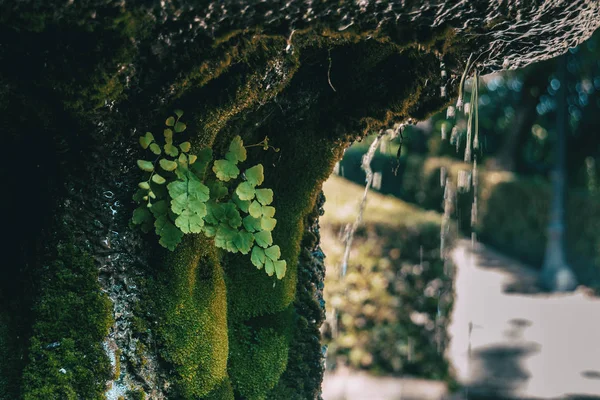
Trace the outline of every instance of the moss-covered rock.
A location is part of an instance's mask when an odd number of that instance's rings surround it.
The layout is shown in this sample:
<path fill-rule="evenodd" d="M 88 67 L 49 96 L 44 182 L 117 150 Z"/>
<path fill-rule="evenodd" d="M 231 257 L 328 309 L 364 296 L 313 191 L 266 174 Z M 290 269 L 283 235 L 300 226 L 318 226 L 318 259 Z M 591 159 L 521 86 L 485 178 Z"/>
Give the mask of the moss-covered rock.
<path fill-rule="evenodd" d="M 188 237 L 173 254 L 167 254 L 152 288 L 155 293 L 157 327 L 157 338 L 161 346 L 160 353 L 163 359 L 173 365 L 174 371 L 175 395 L 184 398 L 199 398 L 208 394 L 227 377 L 227 362 L 229 346 L 227 324 L 227 306 L 226 289 L 222 271 L 215 249 L 204 237 Z"/>
<path fill-rule="evenodd" d="M 106 383 L 110 378 L 113 371 L 101 344 L 113 322 L 110 303 L 106 295 L 101 293 L 98 281 L 98 272 L 90 255 L 83 252 L 71 244 L 60 244 L 55 257 L 40 274 L 41 286 L 40 297 L 33 309 L 34 321 L 28 356 L 29 360 L 23 374 L 23 398 L 28 400 L 41 399 L 77 399 L 83 397 L 91 399 L 103 399 Z"/>
<path fill-rule="evenodd" d="M 439 96 L 442 85 L 450 96 L 469 53 L 479 54 L 478 65 L 486 72 L 506 64 L 516 66 L 565 51 L 567 46 L 583 39 L 597 27 L 597 5 L 584 0 L 570 2 L 582 12 L 565 14 L 556 2 L 522 2 L 519 14 L 490 0 L 463 2 L 310 2 L 297 0 L 274 6 L 267 2 L 108 2 L 104 0 L 57 2 L 40 0 L 7 5 L 0 17 L 0 33 L 5 40 L 0 50 L 0 118 L 6 150 L 0 180 L 18 196 L 2 196 L 7 225 L 14 231 L 3 244 L 7 274 L 22 285 L 0 282 L 0 354 L 15 355 L 14 369 L 0 368 L 0 394 L 7 398 L 27 397 L 102 398 L 103 380 L 110 381 L 119 397 L 131 391 L 157 398 L 265 398 L 271 390 L 279 396 L 304 378 L 286 372 L 288 363 L 314 363 L 319 357 L 298 357 L 298 348 L 318 350 L 315 336 L 305 342 L 297 335 L 317 335 L 303 306 L 315 307 L 304 291 L 316 269 L 298 262 L 311 237 L 306 218 L 313 212 L 320 187 L 349 143 L 368 132 L 408 118 L 422 118 L 450 101 Z M 266 185 L 274 190 L 278 222 L 273 235 L 289 265 L 285 279 L 276 282 L 254 268 L 246 257 L 219 253 L 205 238 L 189 238 L 172 255 L 157 246 L 156 239 L 129 228 L 137 177 L 134 169 L 139 131 L 155 130 L 174 108 L 183 108 L 190 117 L 187 134 L 195 150 L 208 146 L 220 158 L 233 137 L 239 134 L 246 143 L 258 143 L 266 136 L 281 152 L 249 151 L 249 162 L 265 165 Z M 106 340 L 120 350 L 119 376 L 113 378 L 100 344 L 107 332 L 111 314 L 115 317 Z M 71 253 L 45 258 L 57 231 L 64 229 L 73 237 Z M 507 21 L 517 21 L 527 33 L 507 41 L 489 39 L 507 29 Z M 314 377 L 307 377 L 305 394 L 315 395 Z M 481 24 L 480 15 L 489 15 L 493 23 Z M 44 347 L 58 340 L 63 344 L 55 350 Z M 532 41 L 530 31 L 545 40 Z M 112 310 L 99 290 L 110 297 Z M 563 47 L 547 48 L 548 44 L 564 43 Z M 442 79 L 442 63 L 449 73 Z M 79 322 L 75 330 L 69 319 Z"/>

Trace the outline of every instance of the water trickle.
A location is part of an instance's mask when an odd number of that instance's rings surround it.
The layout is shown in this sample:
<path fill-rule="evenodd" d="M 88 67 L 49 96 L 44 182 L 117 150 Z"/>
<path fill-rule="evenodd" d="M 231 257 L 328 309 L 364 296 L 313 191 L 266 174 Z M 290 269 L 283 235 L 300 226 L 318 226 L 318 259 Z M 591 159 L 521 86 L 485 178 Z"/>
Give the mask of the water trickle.
<path fill-rule="evenodd" d="M 447 110 L 446 119 L 450 119 L 455 117 L 455 107 L 453 106 L 448 106 Z"/>
<path fill-rule="evenodd" d="M 337 162 L 334 167 L 333 173 L 336 175 L 340 175 L 340 162 Z"/>
<path fill-rule="evenodd" d="M 443 141 L 447 139 L 447 122 L 446 124 L 445 122 L 441 124 L 441 140 L 443 140 Z"/>
<path fill-rule="evenodd" d="M 380 190 L 381 188 L 382 180 L 382 176 L 381 172 L 375 172 L 373 176 L 373 182 L 372 187 L 377 190 Z"/>
<path fill-rule="evenodd" d="M 460 192 L 467 192 L 470 188 L 471 179 L 471 175 L 470 171 L 462 170 L 461 169 L 458 173 L 457 185 L 459 193 Z"/>
<path fill-rule="evenodd" d="M 585 159 L 587 179 L 587 184 L 588 190 L 591 194 L 595 194 L 597 189 L 597 182 L 596 165 L 594 157 L 588 157 Z"/>
<path fill-rule="evenodd" d="M 380 133 L 371 144 L 367 152 L 362 159 L 361 167 L 364 171 L 366 175 L 365 182 L 365 189 L 359 207 L 357 217 L 353 224 L 347 225 L 346 233 L 344 239 L 345 249 L 342 262 L 341 277 L 345 276 L 347 271 L 348 261 L 352 244 L 356 230 L 362 221 L 362 217 L 365 209 L 368 192 L 373 182 L 374 175 L 371 166 L 371 162 L 384 134 Z"/>
<path fill-rule="evenodd" d="M 447 171 L 446 167 L 441 167 L 440 170 L 440 187 L 444 187 L 447 177 Z"/>
<path fill-rule="evenodd" d="M 449 230 L 450 224 L 450 217 L 453 210 L 454 199 L 455 195 L 453 187 L 449 177 L 447 177 L 445 186 L 444 195 L 444 213 L 443 213 L 440 231 L 440 258 L 445 259 L 445 242 L 446 236 Z"/>
<path fill-rule="evenodd" d="M 381 153 L 387 153 L 388 149 L 388 145 L 389 141 L 387 140 L 382 140 L 380 145 L 380 149 L 379 149 Z M 386 130 L 386 135 L 387 135 L 390 130 Z"/>

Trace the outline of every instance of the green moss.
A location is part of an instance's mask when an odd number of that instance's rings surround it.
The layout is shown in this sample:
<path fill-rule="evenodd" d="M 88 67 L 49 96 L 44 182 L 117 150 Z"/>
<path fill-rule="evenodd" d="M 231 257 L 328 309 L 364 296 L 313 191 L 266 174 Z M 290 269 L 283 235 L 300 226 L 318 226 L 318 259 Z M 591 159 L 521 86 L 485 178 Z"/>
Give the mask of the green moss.
<path fill-rule="evenodd" d="M 269 327 L 252 327 L 242 324 L 237 324 L 230 328 L 230 337 L 231 347 L 229 365 L 229 371 L 235 391 L 248 400 L 263 400 L 267 398 L 267 394 L 277 383 L 287 364 L 289 339 L 285 331 Z"/>
<path fill-rule="evenodd" d="M 167 254 L 154 289 L 158 294 L 156 300 L 159 327 L 157 331 L 159 339 L 162 344 L 160 354 L 168 362 L 172 364 L 174 371 L 175 393 L 185 399 L 201 397 L 211 392 L 215 386 L 226 378 L 228 346 L 226 289 L 218 259 L 214 247 L 206 238 L 199 236 L 188 237 L 180 244 L 175 252 Z"/>
<path fill-rule="evenodd" d="M 233 390 L 230 379 L 226 378 L 211 391 L 208 395 L 203 398 L 203 400 L 234 400 L 235 398 Z"/>
<path fill-rule="evenodd" d="M 273 203 L 276 208 L 277 225 L 273 232 L 274 242 L 281 246 L 281 258 L 286 260 L 288 264 L 286 275 L 282 281 L 277 281 L 252 265 L 248 257 L 240 256 L 227 256 L 225 262 L 228 286 L 237 288 L 228 293 L 230 314 L 233 319 L 242 321 L 257 316 L 279 312 L 289 307 L 295 297 L 298 258 L 300 253 L 300 245 L 304 228 L 304 216 L 311 211 L 315 201 L 318 185 L 327 178 L 341 150 L 337 148 L 336 144 L 322 137 L 316 132 L 308 130 L 302 134 L 286 136 L 269 132 L 270 144 L 281 149 L 279 153 L 257 151 L 249 153 L 249 157 L 263 156 L 261 160 L 265 168 L 265 187 L 272 187 L 275 194 Z M 311 163 L 307 164 L 305 159 L 310 159 Z M 250 165 L 255 161 L 251 160 Z"/>
<path fill-rule="evenodd" d="M 319 328 L 324 320 L 325 314 L 322 304 L 322 288 L 324 273 L 323 253 L 317 250 L 320 238 L 318 220 L 324 198 L 320 195 L 317 203 L 311 213 L 306 216 L 304 224 L 306 228 L 302 244 L 302 251 L 298 268 L 298 279 L 296 299 L 294 303 L 294 314 L 292 319 L 291 338 L 288 354 L 288 364 L 277 385 L 267 396 L 271 400 L 294 400 L 319 399 L 321 383 L 323 377 L 324 367 Z"/>
<path fill-rule="evenodd" d="M 101 344 L 112 324 L 112 308 L 108 297 L 100 292 L 97 270 L 92 257 L 70 244 L 60 244 L 57 256 L 42 273 L 40 298 L 34 308 L 35 322 L 29 348 L 29 359 L 23 375 L 24 400 L 44 399 L 55 400 L 86 398 L 102 400 L 106 381 L 110 379 L 113 370 Z"/>

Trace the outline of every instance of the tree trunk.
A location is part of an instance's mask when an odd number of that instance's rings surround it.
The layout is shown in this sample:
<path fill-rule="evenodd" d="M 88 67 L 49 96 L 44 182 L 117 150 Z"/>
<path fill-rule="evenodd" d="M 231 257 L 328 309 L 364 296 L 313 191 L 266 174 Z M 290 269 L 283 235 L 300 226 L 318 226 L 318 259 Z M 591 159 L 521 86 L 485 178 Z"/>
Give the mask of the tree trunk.
<path fill-rule="evenodd" d="M 499 169 L 513 172 L 517 169 L 518 159 L 518 152 L 528 136 L 531 135 L 531 128 L 537 116 L 537 107 L 540 97 L 548 85 L 547 62 L 535 65 L 530 69 L 524 81 L 519 102 L 516 108 L 516 112 L 514 128 L 508 131 L 501 148 L 496 159 L 496 163 Z"/>
<path fill-rule="evenodd" d="M 564 252 L 565 246 L 564 239 L 565 223 L 564 213 L 565 209 L 566 153 L 567 122 L 566 118 L 567 112 L 567 58 L 564 54 L 559 60 L 559 74 L 561 86 L 558 95 L 556 130 L 555 163 L 552 173 L 552 196 L 549 220 L 547 244 L 543 268 L 541 274 L 543 284 L 547 289 L 560 292 L 574 290 L 577 284 L 576 279 L 571 269 L 567 264 Z"/>

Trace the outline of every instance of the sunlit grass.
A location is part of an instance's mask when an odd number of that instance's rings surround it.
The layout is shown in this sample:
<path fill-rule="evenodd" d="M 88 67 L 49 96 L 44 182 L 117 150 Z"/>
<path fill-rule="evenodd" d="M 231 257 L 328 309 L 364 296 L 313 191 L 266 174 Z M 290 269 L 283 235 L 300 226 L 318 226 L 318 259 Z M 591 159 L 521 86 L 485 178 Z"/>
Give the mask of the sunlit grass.
<path fill-rule="evenodd" d="M 382 224 L 392 226 L 412 226 L 429 222 L 435 224 L 441 224 L 441 217 L 438 213 L 431 211 L 426 211 L 406 203 L 394 197 L 384 195 L 371 191 L 368 197 L 366 209 L 363 216 L 364 225 L 375 224 Z M 358 207 L 364 188 L 337 176 L 332 176 L 325 183 L 323 189 L 327 200 L 325 204 L 325 214 L 321 220 L 322 225 L 340 225 L 352 222 L 356 219 Z"/>

